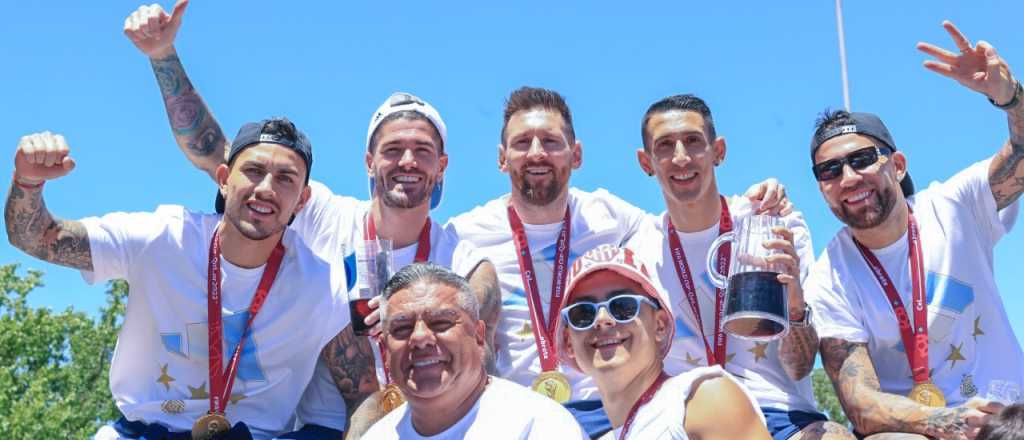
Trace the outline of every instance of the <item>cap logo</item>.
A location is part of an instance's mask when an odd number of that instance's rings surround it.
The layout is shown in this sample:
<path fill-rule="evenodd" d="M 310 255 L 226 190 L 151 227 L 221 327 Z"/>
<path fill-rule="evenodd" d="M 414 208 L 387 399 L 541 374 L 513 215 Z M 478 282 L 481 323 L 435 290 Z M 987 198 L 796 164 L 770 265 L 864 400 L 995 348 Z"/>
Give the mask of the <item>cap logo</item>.
<path fill-rule="evenodd" d="M 614 263 L 629 267 L 642 273 L 646 277 L 650 278 L 646 268 L 642 263 L 638 266 L 632 250 L 628 248 L 620 248 L 609 245 L 601 245 L 587 252 L 581 256 L 574 262 L 570 276 L 574 278 L 588 268 L 598 264 L 609 263 Z"/>
<path fill-rule="evenodd" d="M 857 133 L 860 131 L 856 125 L 843 125 L 832 129 L 827 131 L 820 136 L 818 140 L 819 144 L 824 142 L 824 141 L 840 135 L 853 133 Z"/>

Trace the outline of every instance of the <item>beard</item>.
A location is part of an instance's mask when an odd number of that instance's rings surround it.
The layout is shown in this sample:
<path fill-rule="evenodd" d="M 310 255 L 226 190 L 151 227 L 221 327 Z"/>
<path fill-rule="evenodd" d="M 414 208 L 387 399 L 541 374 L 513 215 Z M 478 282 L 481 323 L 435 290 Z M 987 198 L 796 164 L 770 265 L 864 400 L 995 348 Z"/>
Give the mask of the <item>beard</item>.
<path fill-rule="evenodd" d="M 540 164 L 526 164 L 520 168 L 520 171 L 512 171 L 510 173 L 513 185 L 519 192 L 525 201 L 531 205 L 544 206 L 553 202 L 564 190 L 568 182 L 569 171 L 566 169 L 561 170 L 548 163 Z M 538 183 L 531 183 L 525 175 L 526 167 L 541 165 L 551 166 L 552 171 L 552 179 Z"/>
<path fill-rule="evenodd" d="M 382 176 L 382 173 L 376 173 L 375 195 L 379 196 L 384 205 L 392 208 L 409 209 L 420 206 L 428 200 L 436 182 L 436 176 L 428 176 L 424 175 L 424 184 L 421 188 L 417 189 L 412 192 L 400 191 L 394 188 L 388 189 L 386 184 L 390 179 Z"/>
<path fill-rule="evenodd" d="M 869 203 L 858 212 L 854 212 L 847 206 L 841 202 L 838 206 L 830 206 L 830 208 L 839 220 L 850 227 L 856 229 L 868 229 L 876 227 L 883 223 L 890 215 L 894 209 L 896 201 L 896 197 L 895 192 L 891 185 L 877 191 L 869 200 Z"/>
<path fill-rule="evenodd" d="M 284 222 L 271 223 L 243 221 L 241 211 L 247 209 L 243 203 L 232 207 L 229 203 L 225 210 L 224 217 L 244 238 L 254 241 L 261 241 L 269 238 L 280 231 L 286 226 Z"/>

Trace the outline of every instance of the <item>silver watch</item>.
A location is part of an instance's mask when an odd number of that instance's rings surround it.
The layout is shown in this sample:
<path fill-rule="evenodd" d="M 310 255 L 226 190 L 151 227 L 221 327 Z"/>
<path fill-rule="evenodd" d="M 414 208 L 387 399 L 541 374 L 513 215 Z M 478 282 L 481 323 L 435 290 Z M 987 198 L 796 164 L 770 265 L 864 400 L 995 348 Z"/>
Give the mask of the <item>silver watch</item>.
<path fill-rule="evenodd" d="M 790 320 L 790 326 L 798 328 L 805 328 L 811 326 L 811 318 L 812 310 L 809 304 L 805 303 L 804 314 L 803 318 L 798 321 Z"/>

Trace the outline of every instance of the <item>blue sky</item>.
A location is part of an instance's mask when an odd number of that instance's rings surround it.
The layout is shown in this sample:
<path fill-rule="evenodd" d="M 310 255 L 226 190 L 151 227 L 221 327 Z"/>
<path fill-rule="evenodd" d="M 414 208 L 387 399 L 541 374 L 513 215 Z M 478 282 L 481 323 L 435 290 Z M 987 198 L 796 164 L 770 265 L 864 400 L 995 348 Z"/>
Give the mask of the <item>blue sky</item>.
<path fill-rule="evenodd" d="M 370 112 L 393 90 L 412 91 L 440 109 L 449 127 L 447 194 L 433 216 L 440 221 L 507 192 L 510 182 L 495 166 L 503 97 L 520 85 L 544 86 L 562 92 L 573 109 L 577 134 L 584 144 L 584 163 L 571 182 L 584 189 L 603 187 L 648 211 L 661 211 L 664 205 L 657 184 L 636 166 L 634 150 L 639 144 L 639 120 L 648 105 L 663 96 L 691 91 L 707 100 L 730 151 L 718 174 L 722 192 L 737 193 L 764 177 L 779 177 L 810 224 L 818 253 L 840 226 L 824 204 L 809 170 L 808 143 L 815 117 L 823 108 L 843 106 L 833 2 L 561 2 L 298 2 L 192 0 L 176 45 L 190 76 L 230 136 L 243 122 L 286 114 L 310 135 L 317 155 L 313 175 L 341 194 L 367 196 L 362 156 Z M 124 18 L 139 5 L 133 1 L 109 0 L 100 2 L 18 2 L 8 5 L 0 32 L 0 55 L 7 61 L 0 74 L 0 143 L 12 153 L 20 136 L 45 129 L 65 134 L 80 165 L 70 176 L 47 185 L 46 200 L 55 214 L 72 219 L 114 211 L 150 211 L 163 202 L 211 211 L 214 191 L 206 176 L 190 166 L 174 144 L 150 64 L 121 33 Z M 1010 0 L 965 3 L 961 1 L 900 2 L 865 0 L 844 4 L 853 109 L 879 113 L 888 125 L 919 187 L 944 178 L 994 153 L 1008 136 L 1005 116 L 981 96 L 920 67 L 926 57 L 913 48 L 918 40 L 954 47 L 939 23 L 950 18 L 973 40 L 986 39 L 1024 77 L 1024 43 L 1017 31 L 1024 4 Z M 31 294 L 33 305 L 94 311 L 104 303 L 103 287 L 87 287 L 76 272 L 31 259 L 7 244 L 0 247 L 0 261 L 45 270 L 47 286 Z M 1012 276 L 1014 256 L 1024 249 L 1024 232 L 1019 225 L 995 250 L 996 276 L 1010 317 L 1024 315 L 1024 280 Z M 1018 336 L 1024 334 L 1024 320 L 1011 318 Z M 0 172 L 10 173 L 13 161 L 0 163 Z"/>

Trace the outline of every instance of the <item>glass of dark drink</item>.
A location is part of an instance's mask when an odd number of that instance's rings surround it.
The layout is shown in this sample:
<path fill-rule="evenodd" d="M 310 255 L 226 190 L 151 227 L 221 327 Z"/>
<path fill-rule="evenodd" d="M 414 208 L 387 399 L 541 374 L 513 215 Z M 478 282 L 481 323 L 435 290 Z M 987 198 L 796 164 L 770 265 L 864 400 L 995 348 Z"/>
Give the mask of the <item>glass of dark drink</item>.
<path fill-rule="evenodd" d="M 355 287 L 349 292 L 349 303 L 352 327 L 355 335 L 364 337 L 370 333 L 371 327 L 365 324 L 365 320 L 373 311 L 369 305 L 370 299 L 379 296 L 393 273 L 394 265 L 392 250 L 392 244 L 390 240 L 379 239 L 364 241 L 364 247 L 357 252 L 357 278 Z"/>
<path fill-rule="evenodd" d="M 738 338 L 757 341 L 769 341 L 783 337 L 789 330 L 788 305 L 788 294 L 786 285 L 778 281 L 777 277 L 782 270 L 781 265 L 768 263 L 766 257 L 781 252 L 763 247 L 766 241 L 781 238 L 771 229 L 784 226 L 780 217 L 765 215 L 754 215 L 739 220 L 733 231 L 721 235 L 714 241 L 708 254 L 707 270 L 712 283 L 726 291 L 725 315 L 723 325 L 725 331 Z M 728 275 L 719 273 L 716 267 L 721 245 L 730 244 L 731 259 Z"/>

